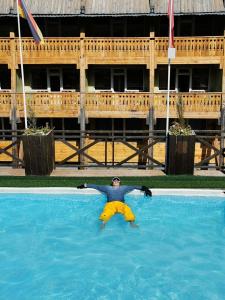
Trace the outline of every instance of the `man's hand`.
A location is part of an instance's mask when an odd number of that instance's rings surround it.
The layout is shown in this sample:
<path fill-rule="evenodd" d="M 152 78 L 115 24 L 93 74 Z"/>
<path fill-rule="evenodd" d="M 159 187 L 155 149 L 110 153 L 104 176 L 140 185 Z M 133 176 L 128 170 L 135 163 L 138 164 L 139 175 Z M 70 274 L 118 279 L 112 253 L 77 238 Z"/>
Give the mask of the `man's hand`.
<path fill-rule="evenodd" d="M 83 189 L 86 188 L 86 184 L 82 184 L 76 187 L 79 189 Z"/>
<path fill-rule="evenodd" d="M 144 191 L 145 195 L 145 196 L 152 197 L 152 193 L 150 189 L 148 187 L 144 186 L 142 186 L 141 190 Z"/>

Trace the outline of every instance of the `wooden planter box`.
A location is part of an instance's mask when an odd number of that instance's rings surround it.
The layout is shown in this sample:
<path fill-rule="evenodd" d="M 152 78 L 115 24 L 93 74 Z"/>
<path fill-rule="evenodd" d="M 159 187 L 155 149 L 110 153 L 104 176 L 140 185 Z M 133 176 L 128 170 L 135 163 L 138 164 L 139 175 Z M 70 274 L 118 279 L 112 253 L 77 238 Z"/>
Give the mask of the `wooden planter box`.
<path fill-rule="evenodd" d="M 165 167 L 166 174 L 177 175 L 193 175 L 194 169 L 194 165 L 195 143 L 195 135 L 189 136 L 180 136 L 168 135 L 167 140 L 166 163 L 166 169 Z"/>
<path fill-rule="evenodd" d="M 54 166 L 55 159 L 54 138 L 52 130 L 48 135 L 41 136 L 31 135 L 23 135 L 22 137 L 23 145 L 24 157 L 25 175 L 50 175 L 53 170 Z"/>

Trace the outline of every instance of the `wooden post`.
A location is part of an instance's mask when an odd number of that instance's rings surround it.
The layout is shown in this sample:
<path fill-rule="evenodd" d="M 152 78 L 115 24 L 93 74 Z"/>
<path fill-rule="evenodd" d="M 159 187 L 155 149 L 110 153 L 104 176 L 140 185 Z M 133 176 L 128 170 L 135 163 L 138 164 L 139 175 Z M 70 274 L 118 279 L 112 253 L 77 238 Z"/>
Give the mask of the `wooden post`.
<path fill-rule="evenodd" d="M 224 105 L 221 109 L 221 121 L 220 119 L 221 125 L 221 131 L 220 148 L 221 150 L 224 149 L 224 143 L 225 131 L 224 133 L 225 129 L 225 109 Z M 224 159 L 222 155 L 220 155 L 219 160 L 219 166 L 221 169 L 224 165 Z"/>
<path fill-rule="evenodd" d="M 149 135 L 151 135 L 154 133 L 152 132 L 154 129 L 154 109 L 152 106 L 149 111 L 149 113 L 147 123 L 149 126 Z M 148 155 L 152 157 L 153 157 L 154 154 L 153 147 L 149 147 L 151 148 L 148 148 Z M 153 162 L 151 161 L 149 161 L 149 168 L 152 169 L 153 169 Z M 148 144 L 150 144 L 154 141 L 152 140 L 154 139 L 150 138 L 149 137 Z"/>
<path fill-rule="evenodd" d="M 10 42 L 11 56 L 11 60 L 9 68 L 11 69 L 11 113 L 10 111 L 11 117 L 10 115 L 11 121 L 11 126 L 12 130 L 17 130 L 17 113 L 16 94 L 16 70 L 17 68 L 16 63 L 16 59 L 15 40 L 15 36 L 14 32 L 10 32 Z M 12 154 L 14 157 L 18 157 L 18 152 L 17 145 L 12 146 Z M 13 168 L 19 167 L 18 166 L 18 164 L 15 159 L 13 159 L 12 164 Z M 17 139 L 16 137 L 12 137 L 12 142 L 14 143 Z M 15 132 L 12 132 L 13 135 L 15 135 Z"/>
<path fill-rule="evenodd" d="M 149 92 L 150 92 L 152 96 L 154 92 L 155 71 L 155 34 L 154 32 L 150 32 L 150 53 L 149 70 Z"/>
<path fill-rule="evenodd" d="M 81 29 L 80 36 L 80 113 L 79 117 L 80 129 L 81 132 L 80 137 L 80 148 L 83 148 L 85 145 L 85 134 L 84 132 L 86 128 L 86 121 L 85 106 L 85 102 L 86 82 L 86 66 L 85 55 L 84 42 L 85 34 L 84 29 Z M 80 154 L 80 155 L 79 159 L 81 167 L 84 166 L 85 162 L 85 158 L 83 154 Z"/>

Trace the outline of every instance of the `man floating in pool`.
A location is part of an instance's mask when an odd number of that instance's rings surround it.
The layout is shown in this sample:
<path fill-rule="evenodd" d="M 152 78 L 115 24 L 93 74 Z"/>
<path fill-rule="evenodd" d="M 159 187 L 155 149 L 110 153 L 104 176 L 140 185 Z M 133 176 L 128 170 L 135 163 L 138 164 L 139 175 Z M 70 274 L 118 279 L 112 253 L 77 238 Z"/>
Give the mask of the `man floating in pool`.
<path fill-rule="evenodd" d="M 124 195 L 129 192 L 135 189 L 139 190 L 144 191 L 145 195 L 151 197 L 153 192 L 145 186 L 121 186 L 121 181 L 119 177 L 113 177 L 111 186 L 106 186 L 91 184 L 83 184 L 76 187 L 80 189 L 87 188 L 92 188 L 97 190 L 106 194 L 107 198 L 107 202 L 99 218 L 102 221 L 101 228 L 104 228 L 105 224 L 109 221 L 111 217 L 117 213 L 123 214 L 125 221 L 129 222 L 132 227 L 138 227 L 135 223 L 135 216 L 130 207 L 126 203 L 125 205 Z"/>

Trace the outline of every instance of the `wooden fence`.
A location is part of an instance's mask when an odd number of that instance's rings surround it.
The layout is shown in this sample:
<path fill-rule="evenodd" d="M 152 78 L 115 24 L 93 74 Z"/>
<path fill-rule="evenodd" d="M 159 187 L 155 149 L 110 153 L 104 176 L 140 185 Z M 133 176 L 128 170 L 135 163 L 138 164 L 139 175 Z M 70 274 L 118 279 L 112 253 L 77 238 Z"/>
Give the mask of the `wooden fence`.
<path fill-rule="evenodd" d="M 95 167 L 116 168 L 121 167 L 144 168 L 156 168 L 164 170 L 165 166 L 165 142 L 166 140 L 165 131 L 160 130 L 148 131 L 120 131 L 106 131 L 94 130 L 85 132 L 68 130 L 54 130 L 55 150 L 55 159 L 56 167 L 60 166 L 83 167 Z M 219 130 L 196 131 L 195 158 L 195 168 L 213 168 L 223 170 L 224 166 L 223 149 L 225 133 Z M 15 167 L 23 167 L 23 149 L 21 139 L 22 131 L 0 130 L 0 166 L 5 165 Z M 85 138 L 85 144 L 81 149 L 80 145 L 81 136 Z M 80 158 L 82 154 L 84 158 L 84 163 L 80 164 Z"/>

